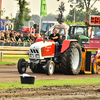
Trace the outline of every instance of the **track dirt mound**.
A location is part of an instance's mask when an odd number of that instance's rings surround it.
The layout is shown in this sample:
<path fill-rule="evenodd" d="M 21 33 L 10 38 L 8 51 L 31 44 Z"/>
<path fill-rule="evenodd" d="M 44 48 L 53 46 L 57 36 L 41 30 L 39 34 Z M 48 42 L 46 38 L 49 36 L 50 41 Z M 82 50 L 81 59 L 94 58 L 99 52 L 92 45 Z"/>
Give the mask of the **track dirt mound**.
<path fill-rule="evenodd" d="M 86 100 L 84 99 L 89 100 L 100 100 L 100 85 L 91 85 L 89 86 L 69 86 L 57 87 L 59 86 L 51 87 L 47 87 L 36 89 L 21 89 L 5 90 L 0 90 L 0 100 L 44 100 L 42 99 L 49 100 Z"/>

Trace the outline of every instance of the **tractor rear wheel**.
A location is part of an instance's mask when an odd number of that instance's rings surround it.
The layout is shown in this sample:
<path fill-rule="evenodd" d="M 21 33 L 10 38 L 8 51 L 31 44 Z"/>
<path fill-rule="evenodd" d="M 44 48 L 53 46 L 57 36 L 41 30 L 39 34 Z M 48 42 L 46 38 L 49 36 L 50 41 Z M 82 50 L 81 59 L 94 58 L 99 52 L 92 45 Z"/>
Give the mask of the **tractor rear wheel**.
<path fill-rule="evenodd" d="M 97 70 L 97 65 L 98 67 L 96 60 L 96 59 L 93 60 L 92 69 L 92 74 L 97 74 L 98 73 Z"/>
<path fill-rule="evenodd" d="M 25 62 L 25 59 L 19 59 L 17 66 L 18 71 L 21 75 L 22 74 L 26 72 L 26 67 L 23 62 Z"/>
<path fill-rule="evenodd" d="M 61 54 L 61 71 L 65 74 L 72 74 L 70 75 L 75 74 L 73 75 L 79 74 L 81 68 L 82 58 L 82 52 L 81 47 L 79 43 L 75 42 L 74 43 L 72 42 L 67 50 Z"/>

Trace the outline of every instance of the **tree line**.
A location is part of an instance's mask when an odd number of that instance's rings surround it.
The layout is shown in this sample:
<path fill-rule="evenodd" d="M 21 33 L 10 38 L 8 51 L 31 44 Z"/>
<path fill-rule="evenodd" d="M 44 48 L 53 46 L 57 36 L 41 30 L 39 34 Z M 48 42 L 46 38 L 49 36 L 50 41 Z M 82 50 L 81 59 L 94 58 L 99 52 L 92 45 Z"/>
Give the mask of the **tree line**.
<path fill-rule="evenodd" d="M 82 10 L 78 10 L 76 9 L 75 13 L 76 17 L 75 18 L 76 24 L 86 24 L 84 23 L 86 19 L 86 12 Z M 68 24 L 69 25 L 73 24 L 74 17 L 73 13 L 74 15 L 74 8 L 71 10 L 70 10 L 67 16 L 64 16 L 64 23 Z M 57 19 L 57 15 L 53 14 L 49 14 L 45 17 L 44 15 L 41 19 L 43 19 L 41 21 L 48 21 L 46 20 L 53 21 L 57 21 L 56 17 Z M 40 22 L 40 17 L 39 15 L 32 15 L 31 17 L 31 21 L 33 21 L 37 24 L 41 23 Z M 98 9 L 96 8 L 94 8 L 90 10 L 90 15 L 100 15 L 100 13 Z M 24 26 L 28 26 L 29 21 L 24 21 Z M 30 23 L 32 27 L 33 24 L 34 23 Z"/>
<path fill-rule="evenodd" d="M 16 18 L 8 19 L 12 22 L 14 22 L 14 30 L 17 31 L 18 31 L 20 27 L 25 26 L 29 25 L 28 24 L 28 20 L 29 22 L 30 20 L 35 22 L 35 23 L 39 24 L 39 21 L 40 19 L 38 15 L 33 15 L 31 16 L 29 15 L 31 11 L 32 10 L 28 8 L 28 7 L 30 3 L 25 0 L 16 0 L 18 5 L 19 5 L 19 11 L 16 16 Z M 75 19 L 76 23 L 78 22 L 82 22 L 82 24 L 85 20 L 86 18 L 88 21 L 90 13 L 92 16 L 92 14 L 95 15 L 100 15 L 99 9 L 98 11 L 97 8 L 93 8 L 93 5 L 98 1 L 100 1 L 100 0 L 66 0 L 70 3 L 73 3 L 74 1 L 79 5 L 79 9 L 77 10 L 76 8 L 75 11 L 76 9 L 75 13 L 76 17 Z M 74 12 L 74 7 L 73 9 L 69 11 L 68 15 L 64 17 L 64 22 L 68 24 L 72 24 L 73 22 L 73 18 L 74 20 L 73 16 Z M 42 17 L 42 20 L 45 20 L 56 21 L 57 15 L 52 14 L 48 14 L 46 17 Z M 82 10 L 85 9 L 85 11 Z M 59 1 L 61 0 L 56 0 Z"/>

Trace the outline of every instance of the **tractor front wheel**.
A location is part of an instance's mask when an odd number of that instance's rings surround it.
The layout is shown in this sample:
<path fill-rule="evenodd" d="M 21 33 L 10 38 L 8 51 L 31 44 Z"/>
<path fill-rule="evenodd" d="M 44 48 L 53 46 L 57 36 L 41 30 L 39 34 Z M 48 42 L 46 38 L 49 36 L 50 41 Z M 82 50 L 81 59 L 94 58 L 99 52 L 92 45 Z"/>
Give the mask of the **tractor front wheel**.
<path fill-rule="evenodd" d="M 81 68 L 82 58 L 82 52 L 80 44 L 76 42 L 72 43 L 70 43 L 70 45 L 68 49 L 64 52 L 61 54 L 61 71 L 65 74 L 74 74 L 74 75 L 79 73 Z"/>
<path fill-rule="evenodd" d="M 26 67 L 24 63 L 25 61 L 25 59 L 19 59 L 17 66 L 18 71 L 21 75 L 22 74 L 26 72 Z"/>
<path fill-rule="evenodd" d="M 54 72 L 54 68 L 55 70 L 54 66 L 54 62 L 50 60 L 47 62 L 46 69 L 45 68 L 46 72 L 47 75 L 52 75 Z"/>

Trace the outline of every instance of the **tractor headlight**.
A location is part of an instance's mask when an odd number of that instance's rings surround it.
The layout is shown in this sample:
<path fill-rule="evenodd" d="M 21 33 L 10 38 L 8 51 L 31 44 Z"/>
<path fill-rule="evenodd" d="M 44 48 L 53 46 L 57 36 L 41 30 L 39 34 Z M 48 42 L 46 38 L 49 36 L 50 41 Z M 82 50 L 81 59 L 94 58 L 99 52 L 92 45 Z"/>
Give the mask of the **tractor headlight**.
<path fill-rule="evenodd" d="M 40 57 L 39 54 L 35 54 L 35 57 L 38 58 Z"/>
<path fill-rule="evenodd" d="M 90 44 L 89 39 L 82 39 L 81 42 L 83 44 L 89 44 L 89 42 Z"/>
<path fill-rule="evenodd" d="M 29 55 L 31 56 L 29 57 L 34 58 L 34 55 L 32 54 Z"/>

